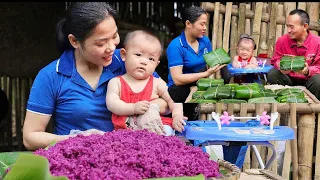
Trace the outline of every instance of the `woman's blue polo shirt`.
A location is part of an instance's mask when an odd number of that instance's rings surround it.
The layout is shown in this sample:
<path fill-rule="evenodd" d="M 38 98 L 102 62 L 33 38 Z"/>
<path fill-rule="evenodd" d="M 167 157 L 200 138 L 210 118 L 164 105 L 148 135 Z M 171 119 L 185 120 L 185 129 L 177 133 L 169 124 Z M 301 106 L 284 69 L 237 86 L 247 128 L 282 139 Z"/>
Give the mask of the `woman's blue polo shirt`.
<path fill-rule="evenodd" d="M 117 76 L 125 73 L 124 61 L 117 59 L 115 54 L 113 60 L 109 66 L 104 68 L 102 73 L 96 90 L 92 89 L 90 85 L 83 79 L 77 71 L 75 65 L 74 50 L 64 51 L 61 57 L 40 70 L 33 83 L 27 104 L 27 110 L 36 113 L 48 115 L 52 115 L 54 122 L 54 134 L 63 135 L 69 134 L 71 129 L 84 130 L 93 128 L 104 131 L 113 131 L 113 126 L 111 120 L 111 113 L 106 106 L 106 97 L 107 85 L 110 79 Z"/>
<path fill-rule="evenodd" d="M 198 38 L 199 46 L 199 48 L 198 55 L 187 42 L 186 39 L 184 31 L 183 33 L 182 31 L 181 35 L 173 39 L 168 46 L 166 52 L 167 57 L 168 61 L 168 66 L 169 70 L 168 75 L 168 87 L 173 86 L 174 82 L 171 75 L 170 70 L 171 67 L 179 66 L 183 66 L 183 74 L 194 73 L 196 73 L 200 71 L 205 69 L 206 65 L 206 64 L 203 57 L 204 54 L 209 52 L 212 51 L 212 46 L 210 41 L 208 37 L 206 35 L 202 38 Z"/>

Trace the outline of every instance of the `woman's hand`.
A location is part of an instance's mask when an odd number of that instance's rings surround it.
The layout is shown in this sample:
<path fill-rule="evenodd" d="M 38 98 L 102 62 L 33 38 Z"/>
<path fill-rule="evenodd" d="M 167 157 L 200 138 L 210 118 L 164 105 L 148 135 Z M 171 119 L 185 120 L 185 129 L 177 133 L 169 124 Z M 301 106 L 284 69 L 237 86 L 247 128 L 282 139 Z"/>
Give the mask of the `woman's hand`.
<path fill-rule="evenodd" d="M 226 66 L 226 64 L 221 65 L 217 64 L 216 66 L 208 68 L 206 72 L 207 73 L 207 77 L 214 73 L 215 73 L 221 69 L 222 68 Z"/>

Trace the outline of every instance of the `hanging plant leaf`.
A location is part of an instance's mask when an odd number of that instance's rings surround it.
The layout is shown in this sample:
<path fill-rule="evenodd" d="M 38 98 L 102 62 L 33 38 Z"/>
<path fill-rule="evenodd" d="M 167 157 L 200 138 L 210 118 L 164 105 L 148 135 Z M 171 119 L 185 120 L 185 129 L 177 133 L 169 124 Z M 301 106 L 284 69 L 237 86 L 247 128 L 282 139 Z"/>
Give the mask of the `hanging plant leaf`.
<path fill-rule="evenodd" d="M 16 161 L 7 174 L 4 178 L 4 180 L 12 180 L 16 179 L 23 180 L 37 179 L 48 180 L 68 180 L 68 178 L 63 176 L 52 176 L 49 170 L 49 163 L 47 159 L 45 157 L 31 154 L 29 153 L 20 153 L 17 160 Z"/>

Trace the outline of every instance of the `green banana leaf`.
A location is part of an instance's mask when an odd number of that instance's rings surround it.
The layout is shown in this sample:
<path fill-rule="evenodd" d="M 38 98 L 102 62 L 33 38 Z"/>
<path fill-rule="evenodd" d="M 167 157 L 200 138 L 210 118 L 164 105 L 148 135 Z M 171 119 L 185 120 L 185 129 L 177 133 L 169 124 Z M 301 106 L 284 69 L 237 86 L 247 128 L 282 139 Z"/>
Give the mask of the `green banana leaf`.
<path fill-rule="evenodd" d="M 224 80 L 222 79 L 216 79 L 206 78 L 202 78 L 198 80 L 196 84 L 197 84 L 198 91 L 206 91 L 209 87 L 213 87 L 217 86 L 224 85 Z"/>
<path fill-rule="evenodd" d="M 252 98 L 248 100 L 248 103 L 278 103 L 278 101 L 273 97 L 258 97 L 256 98 Z"/>
<path fill-rule="evenodd" d="M 269 89 L 260 89 L 261 98 L 262 97 L 270 97 L 277 98 L 277 96 L 275 92 L 273 90 Z"/>
<path fill-rule="evenodd" d="M 259 97 L 261 96 L 260 92 L 260 88 L 258 86 L 254 85 L 241 85 L 235 88 L 236 93 L 235 97 L 238 99 L 247 99 Z"/>
<path fill-rule="evenodd" d="M 218 101 L 215 99 L 208 99 L 210 100 L 206 99 L 202 99 L 198 98 L 200 99 L 192 99 L 188 102 L 186 103 L 215 103 Z"/>
<path fill-rule="evenodd" d="M 221 99 L 220 102 L 223 103 L 247 103 L 247 101 L 246 100 L 236 99 Z"/>
<path fill-rule="evenodd" d="M 203 57 L 205 61 L 208 66 L 213 67 L 217 65 L 218 64 L 222 65 L 223 64 L 229 64 L 231 61 L 231 59 L 227 52 L 222 48 L 218 48 L 208 53 L 204 54 Z"/>
<path fill-rule="evenodd" d="M 192 99 L 203 99 L 203 93 L 206 91 L 197 91 L 192 94 Z"/>
<path fill-rule="evenodd" d="M 279 89 L 275 90 L 276 95 L 278 96 L 282 96 L 291 94 L 295 94 L 300 95 L 302 93 L 303 95 L 303 90 L 299 88 L 282 88 L 284 89 Z"/>
<path fill-rule="evenodd" d="M 279 96 L 277 99 L 278 102 L 283 103 L 308 103 L 308 101 L 304 96 L 304 94 L 288 94 L 290 95 Z"/>
<path fill-rule="evenodd" d="M 305 57 L 303 56 L 283 56 L 280 61 L 280 70 L 286 70 L 299 71 L 303 69 L 304 69 L 305 65 Z"/>
<path fill-rule="evenodd" d="M 207 89 L 203 95 L 204 99 L 222 99 L 229 98 L 231 95 L 231 87 L 229 86 L 219 86 L 215 87 L 211 87 Z"/>
<path fill-rule="evenodd" d="M 10 162 L 10 169 L 8 173 L 0 178 L 0 179 L 3 178 L 3 180 L 17 180 L 15 179 L 24 180 L 29 180 L 33 179 L 38 180 L 68 180 L 68 178 L 63 176 L 52 176 L 49 170 L 49 164 L 48 160 L 44 157 L 32 154 L 32 152 L 7 152 L 5 153 L 1 153 L 0 159 L 3 163 L 6 158 L 8 165 L 7 163 L 8 166 Z"/>

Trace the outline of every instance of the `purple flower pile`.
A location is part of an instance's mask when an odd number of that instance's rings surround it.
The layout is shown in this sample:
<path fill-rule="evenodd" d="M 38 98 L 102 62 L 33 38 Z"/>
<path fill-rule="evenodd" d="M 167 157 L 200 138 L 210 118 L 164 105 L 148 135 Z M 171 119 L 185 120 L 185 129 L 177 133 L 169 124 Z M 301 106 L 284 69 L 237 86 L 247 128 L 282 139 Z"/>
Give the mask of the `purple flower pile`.
<path fill-rule="evenodd" d="M 70 180 L 77 179 L 88 179 L 92 180 L 101 179 L 115 179 L 119 180 L 123 179 L 130 180 L 167 177 L 192 176 L 202 174 L 207 177 L 217 177 L 219 174 L 219 164 L 209 159 L 209 155 L 205 153 L 198 147 L 188 146 L 182 141 L 174 136 L 163 136 L 151 133 L 146 130 L 133 131 L 129 130 L 120 130 L 116 131 L 108 132 L 103 135 L 93 135 L 87 136 L 79 135 L 64 141 L 59 142 L 47 150 L 41 148 L 33 153 L 44 156 L 49 160 L 51 174 L 57 176 L 67 176 Z"/>

